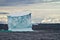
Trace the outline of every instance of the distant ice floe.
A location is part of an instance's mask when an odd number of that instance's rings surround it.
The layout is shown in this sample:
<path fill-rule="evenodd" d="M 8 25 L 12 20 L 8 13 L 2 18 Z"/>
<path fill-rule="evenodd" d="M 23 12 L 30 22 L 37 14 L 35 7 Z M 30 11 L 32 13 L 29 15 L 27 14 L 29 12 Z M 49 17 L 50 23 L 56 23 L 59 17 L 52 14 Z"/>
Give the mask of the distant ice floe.
<path fill-rule="evenodd" d="M 0 15 L 0 24 L 7 24 L 7 16 L 5 15 Z"/>
<path fill-rule="evenodd" d="M 50 19 L 46 18 L 40 22 L 43 23 L 60 23 L 60 19 L 58 18 L 48 18 Z"/>

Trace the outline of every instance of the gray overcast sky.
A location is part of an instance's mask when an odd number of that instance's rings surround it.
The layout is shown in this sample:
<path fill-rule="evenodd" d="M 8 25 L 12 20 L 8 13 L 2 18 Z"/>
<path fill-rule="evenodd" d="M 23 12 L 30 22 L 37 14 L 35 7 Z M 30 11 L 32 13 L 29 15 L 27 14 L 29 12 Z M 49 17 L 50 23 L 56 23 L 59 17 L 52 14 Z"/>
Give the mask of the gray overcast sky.
<path fill-rule="evenodd" d="M 0 6 L 11 6 L 20 5 L 24 5 L 37 3 L 49 2 L 53 2 L 60 1 L 60 0 L 0 0 Z"/>

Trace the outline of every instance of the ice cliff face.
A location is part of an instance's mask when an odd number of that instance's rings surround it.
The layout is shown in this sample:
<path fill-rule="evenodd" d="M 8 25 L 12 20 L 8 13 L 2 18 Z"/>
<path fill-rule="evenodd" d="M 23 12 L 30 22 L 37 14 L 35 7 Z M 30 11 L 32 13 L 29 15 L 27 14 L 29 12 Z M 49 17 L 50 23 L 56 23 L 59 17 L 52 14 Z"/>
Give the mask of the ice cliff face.
<path fill-rule="evenodd" d="M 18 14 L 16 15 L 14 15 L 10 16 L 12 15 L 8 16 L 8 24 L 9 30 L 19 30 L 25 28 L 31 28 L 32 27 L 31 22 L 31 13 L 26 14 L 28 13 L 24 14 L 21 14 L 21 12 L 18 16 Z M 19 15 L 20 15 L 20 16 L 19 17 Z"/>

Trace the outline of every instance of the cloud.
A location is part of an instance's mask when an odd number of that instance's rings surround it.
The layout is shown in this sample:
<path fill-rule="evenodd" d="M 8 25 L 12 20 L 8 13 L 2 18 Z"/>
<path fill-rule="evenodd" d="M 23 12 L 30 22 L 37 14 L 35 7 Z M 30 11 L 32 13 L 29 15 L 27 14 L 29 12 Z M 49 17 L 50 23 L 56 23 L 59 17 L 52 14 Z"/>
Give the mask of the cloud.
<path fill-rule="evenodd" d="M 51 2 L 60 1 L 60 0 L 0 0 L 0 6 L 12 6 L 16 5 L 14 6 L 19 5 L 26 5 L 38 3 L 49 2 Z"/>
<path fill-rule="evenodd" d="M 13 5 L 11 6 L 18 5 L 30 4 L 34 3 L 34 1 L 30 0 L 0 0 L 0 6 L 9 6 Z"/>
<path fill-rule="evenodd" d="M 0 4 L 5 2 L 5 0 L 0 0 Z"/>

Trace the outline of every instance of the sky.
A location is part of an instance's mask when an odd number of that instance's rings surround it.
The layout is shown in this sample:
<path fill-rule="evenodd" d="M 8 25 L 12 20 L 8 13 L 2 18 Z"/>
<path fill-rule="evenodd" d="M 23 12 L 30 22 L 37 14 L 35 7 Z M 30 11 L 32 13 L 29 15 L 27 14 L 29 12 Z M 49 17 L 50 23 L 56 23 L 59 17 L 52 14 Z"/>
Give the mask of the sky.
<path fill-rule="evenodd" d="M 0 6 L 15 6 L 20 5 L 18 6 L 25 5 L 34 4 L 38 3 L 42 3 L 46 2 L 44 3 L 49 2 L 55 2 L 60 1 L 60 0 L 0 0 Z"/>
<path fill-rule="evenodd" d="M 10 12 L 8 13 L 20 12 L 26 10 L 30 11 L 32 14 L 32 18 L 34 19 L 38 18 L 51 17 L 58 17 L 56 18 L 60 17 L 60 0 L 0 0 L 0 12 Z"/>

